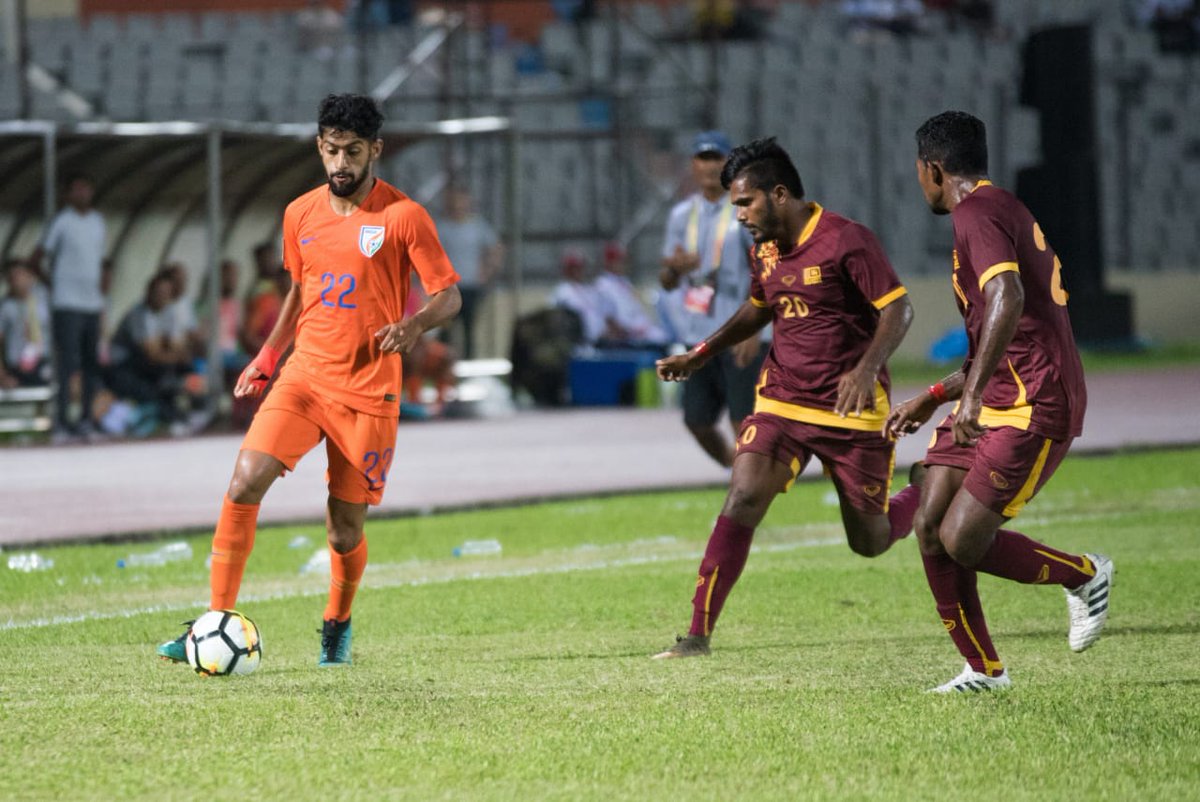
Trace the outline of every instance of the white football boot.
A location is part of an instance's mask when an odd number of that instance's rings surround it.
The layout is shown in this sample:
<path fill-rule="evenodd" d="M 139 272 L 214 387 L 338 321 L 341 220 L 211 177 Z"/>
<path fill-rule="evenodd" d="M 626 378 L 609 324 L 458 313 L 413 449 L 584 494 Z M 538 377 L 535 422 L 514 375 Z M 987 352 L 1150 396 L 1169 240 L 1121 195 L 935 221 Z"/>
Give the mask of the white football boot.
<path fill-rule="evenodd" d="M 981 692 L 997 690 L 1005 690 L 1011 688 L 1012 683 L 1006 671 L 996 676 L 989 676 L 981 672 L 975 671 L 968 663 L 957 677 L 939 686 L 929 689 L 929 693 L 940 693 L 944 694 L 956 692 L 962 693 L 973 692 Z"/>
<path fill-rule="evenodd" d="M 1065 589 L 1066 598 L 1070 617 L 1068 640 L 1070 648 L 1077 653 L 1088 648 L 1099 638 L 1107 620 L 1109 595 L 1113 580 L 1114 567 L 1112 562 L 1107 556 L 1096 554 L 1085 554 L 1095 568 L 1095 575 L 1088 581 L 1076 589 Z"/>

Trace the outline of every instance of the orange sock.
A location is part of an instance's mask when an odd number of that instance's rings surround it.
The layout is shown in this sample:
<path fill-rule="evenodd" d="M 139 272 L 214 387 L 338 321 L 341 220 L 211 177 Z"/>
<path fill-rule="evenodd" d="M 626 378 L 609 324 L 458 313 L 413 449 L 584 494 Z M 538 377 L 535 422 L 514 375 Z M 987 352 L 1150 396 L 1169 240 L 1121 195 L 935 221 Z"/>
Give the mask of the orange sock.
<path fill-rule="evenodd" d="M 364 536 L 355 548 L 343 554 L 330 548 L 330 557 L 331 577 L 328 603 L 324 615 L 324 620 L 333 620 L 344 621 L 348 619 L 359 582 L 364 572 L 367 561 L 367 542 Z"/>
<path fill-rule="evenodd" d="M 254 544 L 259 504 L 237 504 L 225 496 L 213 539 L 210 578 L 210 609 L 230 609 L 235 606 L 246 563 Z"/>

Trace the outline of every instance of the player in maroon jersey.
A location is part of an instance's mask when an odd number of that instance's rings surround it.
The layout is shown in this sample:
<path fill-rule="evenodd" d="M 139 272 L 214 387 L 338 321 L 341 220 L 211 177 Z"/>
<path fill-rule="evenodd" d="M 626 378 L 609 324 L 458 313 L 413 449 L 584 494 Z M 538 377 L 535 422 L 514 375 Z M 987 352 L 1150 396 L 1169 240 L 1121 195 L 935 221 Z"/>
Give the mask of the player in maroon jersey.
<path fill-rule="evenodd" d="M 786 491 L 812 456 L 820 458 L 836 487 L 849 546 L 858 554 L 875 557 L 910 531 L 920 489 L 910 485 L 889 500 L 895 444 L 880 437 L 889 409 L 889 379 L 885 364 L 911 324 L 912 310 L 904 288 L 873 233 L 864 226 L 805 200 L 802 182 L 788 154 L 771 138 L 743 145 L 731 153 L 720 176 L 741 223 L 753 236 L 750 297 L 714 334 L 684 354 L 659 360 L 658 373 L 665 380 L 682 381 L 718 353 L 758 333 L 766 324 L 774 322 L 772 343 L 758 383 L 755 412 L 741 422 L 729 491 L 700 567 L 689 634 L 656 658 L 708 655 L 710 635 L 725 600 L 745 565 L 754 532 L 776 494 Z"/>
<path fill-rule="evenodd" d="M 1104 555 L 1063 553 L 1000 526 L 1017 514 L 1052 475 L 1081 429 L 1086 405 L 1084 376 L 1069 322 L 1060 262 L 1028 209 L 1016 197 L 988 181 L 985 124 L 967 113 L 949 111 L 929 119 L 917 132 L 917 173 L 927 203 L 935 214 L 951 214 L 954 232 L 952 283 L 969 338 L 968 356 L 962 368 L 922 394 L 897 406 L 888 416 L 884 437 L 911 433 L 928 420 L 944 401 L 958 399 L 958 405 L 937 429 L 924 461 L 927 468 L 916 526 L 926 574 L 945 628 L 968 663 L 961 674 L 933 691 L 981 691 L 1008 687 L 1011 683 L 989 637 L 976 587 L 976 571 L 1025 583 L 1058 584 L 1065 588 L 1070 616 L 1069 647 L 1079 652 L 1099 638 L 1106 619 L 1113 566 Z"/>

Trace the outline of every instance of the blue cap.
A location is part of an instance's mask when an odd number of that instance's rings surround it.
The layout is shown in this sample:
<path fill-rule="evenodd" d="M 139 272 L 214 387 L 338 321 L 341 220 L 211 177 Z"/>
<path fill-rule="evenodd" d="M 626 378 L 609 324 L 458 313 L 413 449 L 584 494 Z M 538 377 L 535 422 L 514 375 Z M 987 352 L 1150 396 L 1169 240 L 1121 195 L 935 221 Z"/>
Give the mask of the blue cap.
<path fill-rule="evenodd" d="M 723 157 L 728 155 L 732 148 L 729 138 L 722 131 L 711 130 L 698 133 L 693 140 L 692 151 L 693 157 L 706 153 L 715 153 Z"/>

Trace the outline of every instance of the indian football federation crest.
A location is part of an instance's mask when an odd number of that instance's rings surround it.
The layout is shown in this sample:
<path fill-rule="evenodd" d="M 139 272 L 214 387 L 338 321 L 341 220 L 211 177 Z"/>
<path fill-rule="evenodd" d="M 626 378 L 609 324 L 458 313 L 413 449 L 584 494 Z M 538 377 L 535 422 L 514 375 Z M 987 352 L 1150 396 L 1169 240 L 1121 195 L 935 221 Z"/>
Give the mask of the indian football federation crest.
<path fill-rule="evenodd" d="M 761 244 L 758 248 L 756 255 L 763 265 L 763 270 L 760 279 L 764 281 L 770 276 L 778 264 L 780 256 L 777 243 L 773 241 L 769 241 Z"/>
<path fill-rule="evenodd" d="M 385 230 L 384 226 L 363 225 L 360 229 L 359 239 L 358 243 L 360 251 L 368 258 L 372 257 L 381 247 L 384 240 Z"/>

